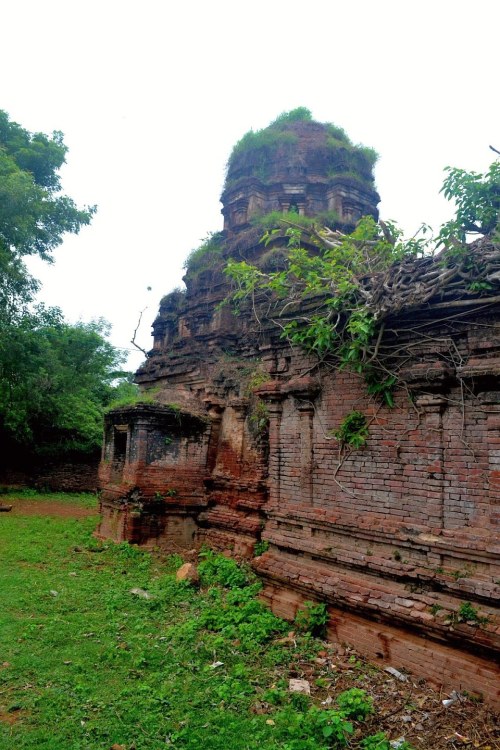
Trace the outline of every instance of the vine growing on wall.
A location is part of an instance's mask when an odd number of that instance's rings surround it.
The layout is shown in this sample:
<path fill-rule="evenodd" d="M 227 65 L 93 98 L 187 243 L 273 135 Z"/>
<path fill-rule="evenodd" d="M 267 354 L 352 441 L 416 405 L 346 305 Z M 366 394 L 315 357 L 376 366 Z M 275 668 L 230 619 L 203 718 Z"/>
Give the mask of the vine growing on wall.
<path fill-rule="evenodd" d="M 275 270 L 242 261 L 229 260 L 224 273 L 233 281 L 232 302 L 239 306 L 248 300 L 259 322 L 266 317 L 280 328 L 282 337 L 337 368 L 348 368 L 364 377 L 368 394 L 387 406 L 393 406 L 393 390 L 400 383 L 399 366 L 383 351 L 383 338 L 387 320 L 392 316 L 419 308 L 445 291 L 457 295 L 467 302 L 471 297 L 480 301 L 482 295 L 491 298 L 500 286 L 500 240 L 498 230 L 500 203 L 500 162 L 496 161 L 484 175 L 448 168 L 442 191 L 447 198 L 456 202 L 456 216 L 442 228 L 435 240 L 426 224 L 409 240 L 403 239 L 401 230 L 391 222 L 375 221 L 370 215 L 361 219 L 351 235 L 315 223 L 297 222 L 290 216 L 283 217 L 276 227 L 267 229 L 261 241 L 269 247 L 287 245 L 284 262 Z M 489 235 L 490 241 L 478 252 L 475 246 L 465 242 L 471 232 Z M 367 435 L 362 433 L 358 442 L 363 445 Z"/>
<path fill-rule="evenodd" d="M 429 227 L 424 224 L 410 240 L 404 240 L 400 229 L 390 222 L 377 222 L 370 216 L 362 218 L 351 235 L 316 225 L 295 225 L 287 216 L 279 227 L 265 231 L 263 242 L 268 245 L 286 237 L 288 247 L 285 268 L 269 272 L 243 261 L 229 260 L 225 271 L 234 284 L 232 300 L 237 303 L 249 299 L 262 305 L 267 302 L 271 317 L 289 341 L 323 358 L 327 355 L 340 367 L 347 367 L 364 375 L 372 395 L 384 395 L 395 383 L 394 375 L 386 371 L 378 356 L 385 320 L 391 315 L 419 307 L 441 291 L 455 287 L 464 287 L 466 292 L 490 291 L 499 280 L 500 244 L 495 236 L 488 252 L 479 255 L 464 240 L 464 233 L 470 230 L 494 232 L 500 206 L 500 162 L 496 162 L 480 180 L 478 176 L 471 177 L 462 170 L 449 170 L 443 189 L 445 196 L 458 202 L 456 218 L 447 223 L 435 241 L 429 233 Z"/>

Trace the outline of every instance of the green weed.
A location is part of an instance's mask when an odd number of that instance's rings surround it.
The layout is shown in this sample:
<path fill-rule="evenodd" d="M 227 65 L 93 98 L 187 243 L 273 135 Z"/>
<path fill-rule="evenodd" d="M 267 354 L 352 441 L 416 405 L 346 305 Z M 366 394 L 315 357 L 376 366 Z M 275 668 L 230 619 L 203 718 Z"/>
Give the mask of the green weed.
<path fill-rule="evenodd" d="M 488 622 L 488 618 L 480 616 L 478 609 L 474 607 L 471 603 L 467 601 L 462 603 L 459 608 L 457 614 L 457 618 L 459 622 L 471 622 L 477 624 L 483 624 Z"/>
<path fill-rule="evenodd" d="M 298 631 L 306 633 L 318 637 L 323 637 L 325 633 L 328 620 L 328 615 L 327 606 L 323 603 L 316 603 L 309 601 L 305 601 L 303 607 L 297 611 L 295 619 L 295 625 Z"/>
<path fill-rule="evenodd" d="M 337 696 L 337 703 L 345 715 L 349 718 L 357 720 L 365 720 L 373 711 L 373 699 L 367 694 L 365 690 L 357 688 L 353 688 L 343 692 Z"/>

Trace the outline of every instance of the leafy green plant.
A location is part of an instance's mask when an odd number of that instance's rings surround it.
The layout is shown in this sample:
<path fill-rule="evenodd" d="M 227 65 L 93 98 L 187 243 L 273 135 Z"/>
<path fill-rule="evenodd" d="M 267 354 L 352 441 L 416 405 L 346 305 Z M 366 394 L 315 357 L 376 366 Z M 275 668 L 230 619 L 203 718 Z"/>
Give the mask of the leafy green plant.
<path fill-rule="evenodd" d="M 232 559 L 216 553 L 208 549 L 200 551 L 200 557 L 201 561 L 198 567 L 201 582 L 203 586 L 218 585 L 229 588 L 239 588 L 249 584 L 249 574 Z"/>
<path fill-rule="evenodd" d="M 311 706 L 308 710 L 302 712 L 287 708 L 274 714 L 278 737 L 286 742 L 285 747 L 289 750 L 323 750 L 323 748 L 341 748 L 347 745 L 349 736 L 354 732 L 353 724 L 347 720 L 343 713 L 332 709 L 328 710 L 322 710 L 315 706 Z"/>
<path fill-rule="evenodd" d="M 360 411 L 354 410 L 345 417 L 340 426 L 333 434 L 339 442 L 341 446 L 348 446 L 355 449 L 359 449 L 365 445 L 369 434 L 368 422 L 366 416 Z"/>
<path fill-rule="evenodd" d="M 394 408 L 394 390 L 397 385 L 398 379 L 396 375 L 383 375 L 377 370 L 368 367 L 363 369 L 363 373 L 366 385 L 367 393 L 388 406 L 390 408 Z"/>
<path fill-rule="evenodd" d="M 358 688 L 352 688 L 339 694 L 336 699 L 338 705 L 347 718 L 358 720 L 365 720 L 373 711 L 373 699 L 367 695 L 365 690 Z"/>
<path fill-rule="evenodd" d="M 255 543 L 254 548 L 254 556 L 257 557 L 265 553 L 269 548 L 269 542 L 266 540 L 260 540 Z"/>
<path fill-rule="evenodd" d="M 473 281 L 468 286 L 469 290 L 474 292 L 485 293 L 490 292 L 493 288 L 492 284 L 488 282 L 482 281 Z"/>
<path fill-rule="evenodd" d="M 352 234 L 340 236 L 338 240 L 323 243 L 323 234 L 315 230 L 286 225 L 286 221 L 277 229 L 266 232 L 262 241 L 269 242 L 282 233 L 289 238 L 286 269 L 268 273 L 245 262 L 228 261 L 225 271 L 235 285 L 232 298 L 238 305 L 242 300 L 264 294 L 284 301 L 284 310 L 291 311 L 279 322 L 285 338 L 318 355 L 336 358 L 340 365 L 370 376 L 373 387 L 382 382 L 381 393 L 391 394 L 394 383 L 386 373 L 385 379 L 374 375 L 373 357 L 369 355 L 371 344 L 379 329 L 379 324 L 375 314 L 366 306 L 364 297 L 359 294 L 359 279 L 368 274 L 382 271 L 398 260 L 423 252 L 426 240 L 422 238 L 405 243 L 401 241 L 401 233 L 394 225 L 386 224 L 382 227 L 370 215 L 361 220 Z M 298 307 L 317 298 L 318 302 L 305 314 L 293 314 L 293 303 Z M 304 233 L 309 244 L 317 244 L 319 251 L 313 254 L 301 245 Z"/>
<path fill-rule="evenodd" d="M 251 405 L 249 412 L 249 419 L 248 417 L 250 431 L 257 439 L 262 438 L 267 432 L 269 421 L 269 413 L 266 405 L 261 399 L 256 399 Z"/>
<path fill-rule="evenodd" d="M 329 619 L 327 606 L 323 603 L 315 603 L 311 601 L 305 601 L 302 607 L 297 611 L 294 622 L 298 631 L 310 634 L 317 637 L 321 637 L 325 634 L 327 624 Z"/>
<path fill-rule="evenodd" d="M 375 734 L 368 736 L 362 740 L 360 746 L 362 750 L 390 750 L 390 743 L 385 733 L 383 732 L 379 732 Z"/>
<path fill-rule="evenodd" d="M 268 641 L 277 634 L 282 634 L 286 628 L 285 624 L 260 602 L 255 598 L 261 587 L 260 582 L 252 585 L 232 588 L 223 595 L 216 594 L 212 603 L 201 610 L 199 618 L 199 626 L 221 635 L 216 644 L 221 646 L 226 642 L 237 639 L 241 650 L 248 651 L 254 649 L 258 644 L 262 644 Z"/>
<path fill-rule="evenodd" d="M 262 385 L 270 380 L 270 375 L 266 372 L 261 369 L 257 368 L 250 372 L 245 382 L 244 391 L 244 395 L 248 397 L 252 395 L 253 391 Z"/>
<path fill-rule="evenodd" d="M 460 622 L 472 622 L 476 624 L 483 624 L 488 622 L 488 618 L 480 616 L 478 609 L 473 606 L 470 602 L 466 601 L 466 602 L 461 603 L 457 613 L 457 620 Z"/>
<path fill-rule="evenodd" d="M 456 214 L 454 218 L 443 226 L 438 237 L 438 241 L 444 244 L 453 246 L 454 241 L 464 242 L 466 234 L 477 234 L 484 235 L 491 234 L 497 230 L 500 210 L 500 160 L 495 160 L 484 174 L 451 167 L 446 167 L 447 176 L 443 184 L 441 191 L 448 200 L 453 200 L 456 207 Z"/>
<path fill-rule="evenodd" d="M 274 321 L 289 342 L 340 367 L 346 367 L 364 376 L 368 393 L 390 407 L 394 406 L 394 391 L 399 382 L 397 366 L 383 350 L 385 320 L 408 305 L 417 305 L 415 294 L 403 299 L 393 283 L 401 270 L 418 277 L 418 265 L 415 260 L 440 250 L 434 261 L 437 269 L 447 267 L 446 284 L 454 278 L 475 294 L 488 294 L 494 288 L 487 277 L 485 264 L 464 241 L 467 233 L 493 234 L 493 242 L 499 242 L 498 221 L 500 206 L 500 162 L 496 161 L 485 174 L 449 169 L 443 188 L 445 197 L 456 202 L 456 218 L 443 227 L 435 241 L 429 234 L 430 227 L 423 225 L 413 237 L 404 241 L 401 231 L 391 222 L 376 222 L 371 216 L 363 217 L 350 235 L 319 228 L 315 222 L 292 212 L 286 215 L 272 214 L 261 218 L 266 230 L 262 241 L 269 244 L 288 238 L 288 248 L 283 247 L 275 265 L 253 266 L 246 262 L 228 261 L 225 271 L 233 283 L 232 301 L 238 306 L 249 299 L 257 316 L 265 309 L 273 311 Z M 332 132 L 329 137 L 332 142 L 332 180 L 345 179 L 352 172 L 352 179 L 363 179 L 369 174 L 376 154 L 353 147 L 342 132 Z M 442 281 L 433 281 L 419 292 L 424 302 L 442 291 Z M 442 278 L 437 272 L 433 278 Z"/>

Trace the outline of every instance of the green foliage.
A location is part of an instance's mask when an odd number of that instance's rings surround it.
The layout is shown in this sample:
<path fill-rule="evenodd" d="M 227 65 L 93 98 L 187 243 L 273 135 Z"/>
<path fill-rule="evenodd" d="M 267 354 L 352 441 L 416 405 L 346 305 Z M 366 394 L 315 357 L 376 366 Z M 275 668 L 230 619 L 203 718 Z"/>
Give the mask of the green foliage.
<path fill-rule="evenodd" d="M 27 271 L 22 258 L 33 254 L 50 261 L 54 249 L 61 244 L 65 233 L 78 233 L 81 227 L 89 223 L 96 209 L 92 206 L 80 210 L 68 196 L 61 194 L 59 170 L 64 163 L 67 150 L 61 132 L 55 132 L 49 137 L 41 133 L 30 133 L 14 122 L 10 121 L 6 112 L 0 110 L 0 275 L 2 282 L 0 289 L 0 325 L 7 325 L 26 312 L 26 307 L 40 286 Z"/>
<path fill-rule="evenodd" d="M 140 395 L 139 387 L 133 381 L 134 376 L 132 373 L 126 374 L 124 372 L 124 377 L 113 389 L 110 403 L 109 404 L 108 409 L 115 408 L 118 406 L 124 406 L 136 402 Z"/>
<path fill-rule="evenodd" d="M 280 211 L 276 210 L 263 215 L 253 217 L 251 221 L 253 225 L 261 228 L 264 232 L 263 241 L 268 242 L 278 237 L 287 236 L 285 231 L 289 227 L 321 230 L 324 226 L 334 228 L 339 226 L 340 222 L 339 217 L 337 212 L 332 210 L 320 212 L 313 217 L 306 216 L 295 211 Z"/>
<path fill-rule="evenodd" d="M 298 137 L 293 133 L 277 128 L 267 128 L 256 131 L 250 130 L 237 142 L 232 151 L 227 164 L 226 190 L 234 180 L 230 175 L 239 166 L 238 161 L 243 161 L 243 165 L 252 164 L 252 171 L 264 181 L 269 177 L 270 156 L 278 149 L 291 149 L 298 141 Z"/>
<path fill-rule="evenodd" d="M 215 642 L 218 646 L 237 639 L 241 650 L 248 651 L 254 649 L 260 644 L 265 643 L 278 634 L 282 634 L 287 630 L 287 625 L 255 598 L 262 586 L 258 582 L 251 585 L 234 586 L 225 594 L 215 590 L 215 595 L 208 606 L 202 608 L 199 618 L 200 627 L 219 634 L 219 638 Z"/>
<path fill-rule="evenodd" d="M 127 543 L 101 543 L 92 536 L 97 517 L 24 516 L 11 513 L 0 523 L 0 641 L 2 645 L 2 667 L 0 671 L 0 712 L 17 721 L 0 721 L 0 747 L 21 750 L 100 750 L 118 745 L 139 750 L 158 750 L 167 746 L 190 750 L 326 750 L 348 747 L 364 750 L 389 750 L 383 732 L 365 737 L 366 727 L 355 716 L 370 716 L 370 699 L 357 689 L 344 691 L 336 699 L 337 706 L 327 709 L 313 704 L 323 699 L 324 691 L 308 696 L 288 691 L 288 677 L 303 666 L 325 676 L 325 672 L 316 662 L 317 649 L 325 646 L 308 636 L 282 639 L 290 626 L 272 615 L 257 599 L 259 585 L 252 583 L 231 588 L 215 585 L 199 590 L 175 579 L 175 572 L 183 562 L 177 554 L 164 558 Z M 371 671 L 352 654 L 350 669 L 337 676 L 329 670 L 327 683 L 333 687 L 338 678 L 343 687 L 362 682 L 375 695 L 380 695 L 380 674 L 371 686 Z M 58 501 L 95 509 L 96 497 L 29 494 L 38 503 Z M 384 713 L 401 710 L 402 692 L 383 692 Z M 151 593 L 147 600 L 131 593 L 136 587 Z M 371 733 L 378 731 L 376 714 L 369 723 Z M 427 748 L 425 729 L 418 733 Z"/>
<path fill-rule="evenodd" d="M 348 743 L 348 738 L 354 731 L 353 725 L 343 713 L 333 709 L 324 710 L 312 705 L 308 710 L 301 712 L 290 707 L 276 713 L 275 718 L 278 738 L 284 740 L 286 750 L 324 750 L 328 748 L 344 748 Z"/>
<path fill-rule="evenodd" d="M 275 155 L 291 152 L 298 140 L 294 125 L 303 122 L 312 122 L 312 115 L 308 108 L 300 107 L 288 112 L 281 113 L 267 128 L 255 131 L 250 130 L 237 142 L 228 160 L 225 190 L 234 186 L 238 180 L 250 172 L 265 182 L 269 179 L 271 173 L 270 166 Z M 322 151 L 322 158 L 326 169 L 334 178 L 341 173 L 351 173 L 357 183 L 369 188 L 373 185 L 373 167 L 378 156 L 373 149 L 353 144 L 342 129 L 330 123 L 323 124 L 326 136 Z"/>
<path fill-rule="evenodd" d="M 113 396 L 115 380 L 120 374 L 116 368 L 124 358 L 105 338 L 108 332 L 108 325 L 101 320 L 73 325 L 66 324 L 58 310 L 39 308 L 35 314 L 26 313 L 13 324 L 5 325 L 0 342 L 0 431 L 9 442 L 24 445 L 37 454 L 62 454 L 73 451 L 90 452 L 99 448 L 102 440 L 102 422 L 104 409 Z"/>
<path fill-rule="evenodd" d="M 292 110 L 283 112 L 271 123 L 270 127 L 279 128 L 283 127 L 293 122 L 304 121 L 312 122 L 312 113 L 307 107 L 299 107 Z"/>
<path fill-rule="evenodd" d="M 258 220 L 265 231 L 262 241 L 266 244 L 288 238 L 288 248 L 283 248 L 276 264 L 263 262 L 259 267 L 230 259 L 225 271 L 233 283 L 232 300 L 239 306 L 249 299 L 254 310 L 272 310 L 275 321 L 288 341 L 341 368 L 345 367 L 364 376 L 368 394 L 390 407 L 394 406 L 394 391 L 398 383 L 397 364 L 385 362 L 380 348 L 386 318 L 404 308 L 405 302 L 391 286 L 401 267 L 411 273 L 418 270 L 411 262 L 445 244 L 445 250 L 439 257 L 439 264 L 454 268 L 458 278 L 469 278 L 469 291 L 481 294 L 491 292 L 492 284 L 480 276 L 482 269 L 469 248 L 462 241 L 467 233 L 494 233 L 497 228 L 500 205 L 500 162 L 496 161 L 484 175 L 450 168 L 442 190 L 446 197 L 456 202 L 456 218 L 443 227 L 435 243 L 428 236 L 429 227 L 424 224 L 410 240 L 403 240 L 401 231 L 391 222 L 377 222 L 370 216 L 362 218 L 351 235 L 321 230 L 313 220 L 292 213 L 284 215 L 273 213 Z M 329 138 L 335 146 L 338 159 L 332 167 L 332 176 L 343 174 L 350 157 L 361 160 L 352 174 L 363 173 L 363 159 L 372 165 L 376 155 L 361 147 L 354 149 L 343 132 L 334 131 L 331 126 Z M 366 436 L 362 434 L 354 440 L 362 444 Z M 413 295 L 408 294 L 409 305 Z"/>
<path fill-rule="evenodd" d="M 184 268 L 188 277 L 195 275 L 203 271 L 220 267 L 222 262 L 222 254 L 224 245 L 222 232 L 214 232 L 208 234 L 200 246 L 191 252 L 184 263 Z"/>
<path fill-rule="evenodd" d="M 327 123 L 326 127 L 330 137 L 336 141 L 349 145 L 353 145 L 345 130 L 337 126 L 332 123 Z"/>
<path fill-rule="evenodd" d="M 85 493 L 47 492 L 29 488 L 21 489 L 13 488 L 9 488 L 4 491 L 0 490 L 0 503 L 4 502 L 7 504 L 17 498 L 35 501 L 43 507 L 43 503 L 56 503 L 76 507 L 81 507 L 89 509 L 93 509 L 98 513 L 98 499 L 97 494 Z"/>
<path fill-rule="evenodd" d="M 374 313 L 366 306 L 364 297 L 360 293 L 360 279 L 371 273 L 381 272 L 397 262 L 424 252 L 427 240 L 422 237 L 405 243 L 401 239 L 401 232 L 392 224 L 379 225 L 369 215 L 361 220 L 351 235 L 341 235 L 338 241 L 329 245 L 323 243 L 320 232 L 289 226 L 284 233 L 288 238 L 286 268 L 268 273 L 245 262 L 228 261 L 225 272 L 234 283 L 233 300 L 237 305 L 247 298 L 271 296 L 283 301 L 283 319 L 279 321 L 284 336 L 291 342 L 321 357 L 327 356 L 336 360 L 339 365 L 370 376 L 373 388 L 388 404 L 392 399 L 391 395 L 394 383 L 389 377 L 381 378 L 371 363 L 371 344 L 378 331 L 379 324 Z M 302 236 L 305 231 L 309 243 L 318 245 L 318 251 L 314 254 L 302 246 Z M 283 232 L 282 228 L 265 232 L 264 241 L 268 242 Z M 292 303 L 297 311 L 293 312 Z"/>
<path fill-rule="evenodd" d="M 248 374 L 247 378 L 244 380 L 243 391 L 244 397 L 249 398 L 248 422 L 249 430 L 256 440 L 262 439 L 267 433 L 269 421 L 269 416 L 267 406 L 254 392 L 259 387 L 270 380 L 269 374 L 258 368 Z"/>
<path fill-rule="evenodd" d="M 46 259 L 51 258 L 51 251 L 60 244 L 64 233 L 77 233 L 82 226 L 89 223 L 95 208 L 78 209 L 68 196 L 60 195 L 60 183 L 59 170 L 64 163 L 67 150 L 61 133 L 56 131 L 49 137 L 41 133 L 30 133 L 14 122 L 10 121 L 6 112 L 0 110 L 0 248 L 11 253 L 14 258 L 34 254 Z"/>
<path fill-rule="evenodd" d="M 459 241 L 464 242 L 466 234 L 479 234 L 483 235 L 492 234 L 498 227 L 500 208 L 500 161 L 496 160 L 484 174 L 451 167 L 446 168 L 447 175 L 441 191 L 447 199 L 455 202 L 456 214 L 454 219 L 446 223 L 441 229 L 438 240 L 446 245 L 453 246 L 453 242 Z"/>
<path fill-rule="evenodd" d="M 257 542 L 256 542 L 254 546 L 254 550 L 253 553 L 255 557 L 257 557 L 265 553 L 269 548 L 269 542 L 266 540 L 261 540 Z"/>
<path fill-rule="evenodd" d="M 48 455 L 76 451 L 92 452 L 101 444 L 103 410 L 112 397 L 116 380 L 127 375 L 115 370 L 124 358 L 106 339 L 109 327 L 103 320 L 68 326 L 58 309 L 30 306 L 40 284 L 28 274 L 23 258 L 34 254 L 50 262 L 54 248 L 61 244 L 65 233 L 76 233 L 91 220 L 95 207 L 79 209 L 69 197 L 61 193 L 59 170 L 64 163 L 67 150 L 61 133 L 55 132 L 50 137 L 40 133 L 30 133 L 10 120 L 6 112 L 0 111 L 0 306 L 0 439 L 14 446 L 21 444 L 35 453 Z"/>
<path fill-rule="evenodd" d="M 381 373 L 373 368 L 365 367 L 363 372 L 367 389 L 367 393 L 391 408 L 394 407 L 394 398 L 393 393 L 397 383 L 397 377 L 394 375 L 381 375 Z"/>
<path fill-rule="evenodd" d="M 371 168 L 373 168 L 378 160 L 379 156 L 378 152 L 374 149 L 370 147 L 359 145 L 357 148 Z"/>
<path fill-rule="evenodd" d="M 207 586 L 218 585 L 229 588 L 240 588 L 248 584 L 249 580 L 247 571 L 238 565 L 235 560 L 215 553 L 211 550 L 207 549 L 200 553 L 201 561 L 198 568 L 201 582 L 203 586 Z"/>
<path fill-rule="evenodd" d="M 482 281 L 472 281 L 468 287 L 470 291 L 482 293 L 486 293 L 490 292 L 493 288 L 492 284 L 488 282 Z"/>
<path fill-rule="evenodd" d="M 379 732 L 364 738 L 361 742 L 361 750 L 390 750 L 391 746 L 389 740 L 384 732 Z"/>
<path fill-rule="evenodd" d="M 262 385 L 270 380 L 270 374 L 261 369 L 257 368 L 250 373 L 246 382 L 244 390 L 244 395 L 248 397 L 252 395 L 253 391 L 258 388 Z"/>
<path fill-rule="evenodd" d="M 144 391 L 140 391 L 139 387 L 132 383 L 127 383 L 123 389 L 118 386 L 115 390 L 106 411 L 110 411 L 115 409 L 129 406 L 133 406 L 141 404 L 151 404 L 158 403 L 157 398 L 160 389 L 157 385 Z"/>
<path fill-rule="evenodd" d="M 365 720 L 373 711 L 373 699 L 367 695 L 365 690 L 357 688 L 352 688 L 343 692 L 338 695 L 336 701 L 342 712 L 349 718 L 355 720 Z"/>
<path fill-rule="evenodd" d="M 483 624 L 488 622 L 488 618 L 480 616 L 478 610 L 469 601 L 461 603 L 457 613 L 457 618 L 458 622 L 471 622 L 477 624 Z"/>
<path fill-rule="evenodd" d="M 269 413 L 266 404 L 261 399 L 257 398 L 253 400 L 253 401 L 249 410 L 248 422 L 250 431 L 256 439 L 262 438 L 267 432 L 269 424 Z"/>
<path fill-rule="evenodd" d="M 302 608 L 297 611 L 294 622 L 296 627 L 299 632 L 308 633 L 315 637 L 322 637 L 325 635 L 329 617 L 327 607 L 325 603 L 316 603 L 309 601 L 305 601 Z"/>
<path fill-rule="evenodd" d="M 354 410 L 345 417 L 340 426 L 333 434 L 342 446 L 348 446 L 355 449 L 359 449 L 365 445 L 369 434 L 369 430 L 366 416 L 360 411 Z"/>

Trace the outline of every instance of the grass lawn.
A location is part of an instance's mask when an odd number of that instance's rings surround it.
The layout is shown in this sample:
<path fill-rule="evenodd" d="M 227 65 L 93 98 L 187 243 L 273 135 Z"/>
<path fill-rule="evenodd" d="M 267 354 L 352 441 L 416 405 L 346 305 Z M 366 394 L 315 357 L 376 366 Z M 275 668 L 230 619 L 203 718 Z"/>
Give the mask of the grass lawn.
<path fill-rule="evenodd" d="M 214 750 L 320 750 L 347 746 L 364 750 L 390 750 L 389 740 L 405 736 L 414 748 L 445 748 L 448 726 L 435 721 L 429 731 L 413 729 L 427 715 L 443 713 L 439 697 L 423 687 L 410 696 L 391 676 L 364 663 L 353 651 L 335 648 L 305 634 L 289 638 L 290 625 L 278 620 L 255 599 L 260 584 L 231 561 L 207 552 L 200 564 L 202 590 L 176 582 L 174 572 L 182 561 L 177 557 L 161 558 L 125 544 L 101 544 L 92 537 L 97 517 L 78 518 L 0 513 L 0 750 L 163 750 L 171 748 Z M 491 714 L 467 701 L 449 712 L 457 731 L 467 733 L 468 721 L 480 721 L 482 748 L 497 746 L 490 739 Z M 93 496 L 58 496 L 49 500 L 93 508 L 96 502 Z M 313 697 L 288 691 L 290 677 L 308 680 Z M 9 503 L 14 495 L 0 496 L 0 502 Z M 48 497 L 37 496 L 40 503 L 49 502 Z M 400 723 L 405 713 L 411 720 Z"/>

